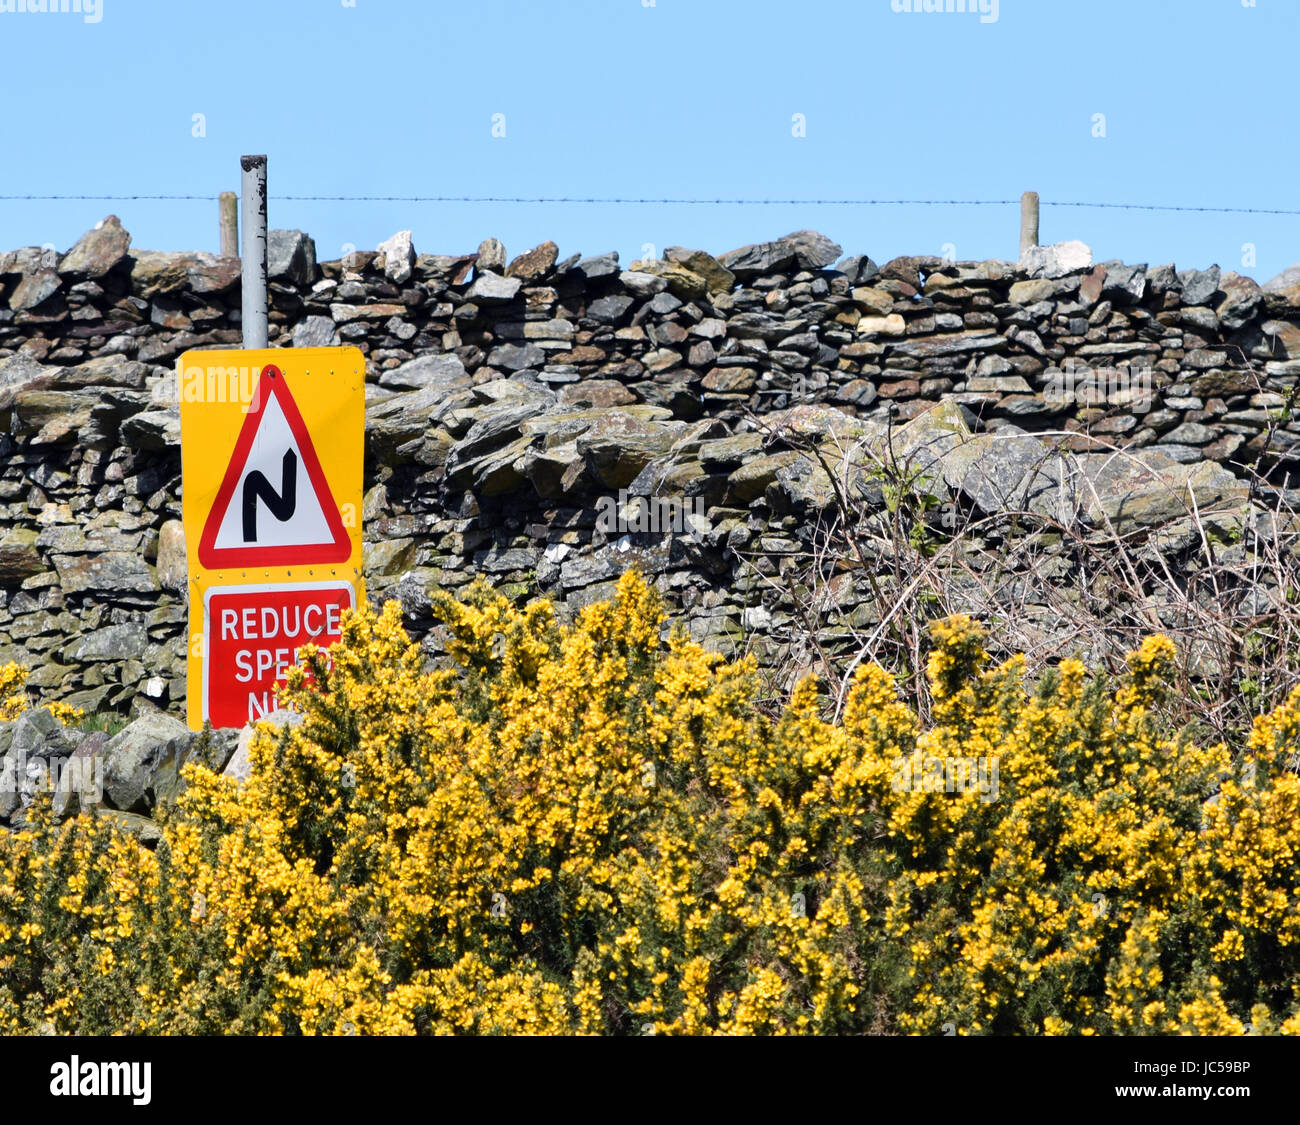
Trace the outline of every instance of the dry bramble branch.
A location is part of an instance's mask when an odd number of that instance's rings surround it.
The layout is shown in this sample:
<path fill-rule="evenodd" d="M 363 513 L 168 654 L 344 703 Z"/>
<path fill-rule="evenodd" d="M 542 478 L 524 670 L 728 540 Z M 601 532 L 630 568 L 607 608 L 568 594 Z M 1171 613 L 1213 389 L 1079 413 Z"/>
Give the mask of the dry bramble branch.
<path fill-rule="evenodd" d="M 899 450 L 892 427 L 883 443 L 869 435 L 850 441 L 833 428 L 822 442 L 751 416 L 769 448 L 790 448 L 825 477 L 828 499 L 801 554 L 783 559 L 779 576 L 770 576 L 754 565 L 758 553 L 732 549 L 757 582 L 794 599 L 800 632 L 789 634 L 785 665 L 772 676 L 777 686 L 812 663 L 835 686 L 833 715 L 840 716 L 855 669 L 872 660 L 897 670 L 924 715 L 928 707 L 920 677 L 923 623 L 961 611 L 990 624 L 999 651 L 1024 653 L 1033 672 L 1076 653 L 1117 673 L 1124 649 L 1156 630 L 1176 640 L 1179 655 L 1174 709 L 1184 723 L 1202 724 L 1222 739 L 1237 740 L 1242 724 L 1278 705 L 1300 678 L 1296 552 L 1300 495 L 1268 479 L 1286 464 L 1273 451 L 1274 437 L 1300 394 L 1297 386 L 1271 415 L 1253 464 L 1239 466 L 1252 504 L 1204 511 L 1193 487 L 1162 486 L 1172 513 L 1159 527 L 1136 525 L 1106 503 L 1096 484 L 1102 472 L 1145 469 L 1139 451 L 1078 431 L 1036 431 L 1042 454 L 1012 486 L 983 496 L 984 505 L 948 492 L 942 481 L 943 438 Z M 877 617 L 858 624 L 839 609 L 838 586 L 857 575 L 869 588 Z M 1105 454 L 1101 471 L 1085 475 L 1066 461 L 1065 443 L 1080 444 L 1082 436 L 1090 452 Z M 1026 435 L 997 431 L 987 436 L 988 450 Z M 1244 352 L 1239 361 L 1263 395 L 1265 382 Z"/>

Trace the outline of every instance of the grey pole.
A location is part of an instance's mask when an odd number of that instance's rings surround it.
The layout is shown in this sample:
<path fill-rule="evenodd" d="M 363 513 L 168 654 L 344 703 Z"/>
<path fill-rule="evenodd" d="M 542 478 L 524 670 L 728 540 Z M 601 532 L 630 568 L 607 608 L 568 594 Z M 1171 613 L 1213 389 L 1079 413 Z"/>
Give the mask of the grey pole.
<path fill-rule="evenodd" d="M 224 258 L 238 257 L 239 253 L 237 232 L 238 222 L 237 216 L 238 206 L 238 196 L 233 192 L 224 192 L 219 194 L 219 238 L 220 256 Z"/>
<path fill-rule="evenodd" d="M 1039 197 L 1037 192 L 1027 192 L 1022 195 L 1021 207 L 1020 254 L 1022 259 L 1028 248 L 1039 246 Z"/>
<path fill-rule="evenodd" d="M 242 316 L 243 348 L 248 349 L 265 349 L 268 344 L 268 308 L 267 159 L 265 155 L 246 155 L 241 158 L 243 230 L 242 257 Z"/>

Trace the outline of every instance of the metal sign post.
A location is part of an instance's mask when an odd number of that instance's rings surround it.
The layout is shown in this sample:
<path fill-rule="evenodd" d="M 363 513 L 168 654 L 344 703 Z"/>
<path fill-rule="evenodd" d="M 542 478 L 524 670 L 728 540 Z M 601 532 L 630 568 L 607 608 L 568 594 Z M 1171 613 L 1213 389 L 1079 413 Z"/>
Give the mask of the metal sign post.
<path fill-rule="evenodd" d="M 243 230 L 242 269 L 242 319 L 243 347 L 248 350 L 266 349 L 268 342 L 268 236 L 267 213 L 267 158 L 264 154 L 241 157 Z"/>

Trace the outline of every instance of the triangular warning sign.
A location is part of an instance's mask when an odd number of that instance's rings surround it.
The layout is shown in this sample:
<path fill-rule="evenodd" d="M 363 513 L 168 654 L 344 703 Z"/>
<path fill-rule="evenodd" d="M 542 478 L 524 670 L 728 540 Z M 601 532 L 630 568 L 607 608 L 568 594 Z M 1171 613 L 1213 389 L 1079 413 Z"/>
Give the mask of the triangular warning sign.
<path fill-rule="evenodd" d="M 207 568 L 297 565 L 346 561 L 353 549 L 304 421 L 279 369 L 269 364 L 262 371 L 252 411 L 247 415 L 202 534 L 198 551 L 200 564 Z"/>

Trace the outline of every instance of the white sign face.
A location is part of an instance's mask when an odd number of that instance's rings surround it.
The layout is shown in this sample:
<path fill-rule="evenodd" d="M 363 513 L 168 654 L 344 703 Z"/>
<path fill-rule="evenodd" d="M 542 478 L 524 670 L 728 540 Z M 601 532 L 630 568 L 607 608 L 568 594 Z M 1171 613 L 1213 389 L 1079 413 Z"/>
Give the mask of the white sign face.
<path fill-rule="evenodd" d="M 237 484 L 218 527 L 215 543 L 217 550 L 256 547 L 301 546 L 331 543 L 335 539 L 325 516 L 324 509 L 307 471 L 302 451 L 276 395 L 269 396 Z"/>

